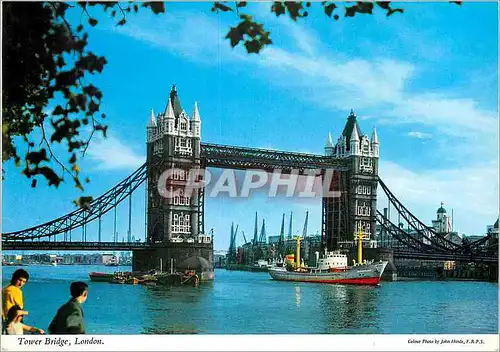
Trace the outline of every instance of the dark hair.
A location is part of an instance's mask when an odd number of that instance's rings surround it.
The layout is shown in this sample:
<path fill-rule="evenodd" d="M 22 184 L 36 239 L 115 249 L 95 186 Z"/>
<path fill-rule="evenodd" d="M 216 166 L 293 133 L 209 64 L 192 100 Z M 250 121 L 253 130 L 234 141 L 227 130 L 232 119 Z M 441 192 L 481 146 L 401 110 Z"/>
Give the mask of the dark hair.
<path fill-rule="evenodd" d="M 25 278 L 27 282 L 29 278 L 29 275 L 27 271 L 23 269 L 19 269 L 15 271 L 12 276 L 11 283 L 13 285 L 15 285 L 16 281 L 21 278 Z"/>
<path fill-rule="evenodd" d="M 75 298 L 79 297 L 80 296 L 86 291 L 87 291 L 88 285 L 84 282 L 73 282 L 70 286 L 70 292 L 72 297 Z"/>
<path fill-rule="evenodd" d="M 18 305 L 13 305 L 9 310 L 6 316 L 6 319 L 5 324 L 7 325 L 11 323 L 17 316 L 18 311 L 22 310 L 22 308 Z"/>

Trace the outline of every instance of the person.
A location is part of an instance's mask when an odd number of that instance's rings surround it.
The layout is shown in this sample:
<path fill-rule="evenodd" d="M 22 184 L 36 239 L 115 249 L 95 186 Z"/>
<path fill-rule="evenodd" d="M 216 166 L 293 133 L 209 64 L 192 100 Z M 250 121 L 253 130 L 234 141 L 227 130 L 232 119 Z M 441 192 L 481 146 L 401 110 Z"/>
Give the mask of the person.
<path fill-rule="evenodd" d="M 27 271 L 23 269 L 17 269 L 13 274 L 9 285 L 2 289 L 2 318 L 4 322 L 11 307 L 18 305 L 22 309 L 24 309 L 23 293 L 21 289 L 26 283 L 29 279 L 29 275 Z"/>
<path fill-rule="evenodd" d="M 33 333 L 44 334 L 44 330 L 24 324 L 22 323 L 23 316 L 28 315 L 27 311 L 21 309 L 20 305 L 13 305 L 9 310 L 6 316 L 5 327 L 6 327 L 5 332 L 9 335 L 23 335 L 25 330 Z"/>
<path fill-rule="evenodd" d="M 81 306 L 86 300 L 88 296 L 88 285 L 84 282 L 73 282 L 70 286 L 71 299 L 59 308 L 48 329 L 51 334 L 85 334 L 84 323 L 84 317 L 83 310 Z"/>

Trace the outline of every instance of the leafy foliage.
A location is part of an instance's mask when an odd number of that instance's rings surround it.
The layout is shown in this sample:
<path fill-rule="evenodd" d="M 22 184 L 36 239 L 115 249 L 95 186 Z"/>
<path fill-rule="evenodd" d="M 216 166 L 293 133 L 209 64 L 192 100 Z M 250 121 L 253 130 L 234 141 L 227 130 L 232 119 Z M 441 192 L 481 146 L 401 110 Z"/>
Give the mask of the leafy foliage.
<path fill-rule="evenodd" d="M 264 46 L 272 43 L 269 37 L 270 33 L 265 31 L 263 25 L 252 20 L 252 16 L 243 14 L 239 16 L 242 20 L 236 27 L 232 27 L 226 36 L 227 39 L 230 39 L 231 46 L 234 47 L 238 45 L 242 40 L 248 53 L 258 53 Z"/>
<path fill-rule="evenodd" d="M 211 10 L 216 13 L 225 12 L 236 12 L 241 21 L 237 26 L 231 27 L 225 38 L 230 40 L 230 44 L 233 48 L 242 42 L 246 48 L 247 53 L 258 53 L 268 45 L 273 43 L 270 37 L 270 32 L 265 30 L 263 24 L 255 22 L 252 16 L 247 14 L 241 14 L 239 10 L 247 6 L 247 2 L 236 2 L 234 8 L 221 2 L 215 2 Z M 302 18 L 307 17 L 309 13 L 307 9 L 314 6 L 309 2 L 294 2 L 290 1 L 280 2 L 277 1 L 272 3 L 270 10 L 278 17 L 288 15 L 293 21 L 297 21 Z M 350 6 L 344 5 L 345 9 L 344 17 L 353 17 L 357 14 L 373 14 L 374 9 L 378 8 L 386 12 L 387 17 L 397 12 L 403 13 L 403 9 L 399 8 L 393 8 L 390 2 L 367 2 L 359 1 Z M 339 6 L 333 2 L 324 1 L 318 4 L 313 4 L 322 6 L 325 14 L 336 21 L 340 18 L 336 12 Z"/>
<path fill-rule="evenodd" d="M 79 160 L 84 154 L 95 132 L 106 136 L 107 126 L 102 123 L 106 114 L 99 114 L 103 94 L 100 89 L 84 81 L 92 75 L 101 73 L 107 62 L 105 57 L 97 55 L 87 49 L 88 35 L 82 22 L 73 28 L 66 19 L 67 10 L 78 5 L 88 25 L 94 28 L 99 21 L 88 13 L 89 8 L 98 6 L 115 18 L 117 25 L 125 25 L 126 14 L 132 11 L 137 12 L 140 7 L 130 3 L 128 7 L 122 7 L 123 2 L 98 2 L 80 2 L 75 5 L 59 2 L 3 2 L 3 52 L 2 123 L 2 161 L 14 160 L 16 165 L 22 168 L 22 172 L 31 182 L 32 187 L 37 187 L 37 177 L 45 178 L 50 186 L 58 187 L 66 175 L 70 177 L 78 189 L 83 190 L 80 174 Z M 156 14 L 165 12 L 164 3 L 146 2 L 141 5 Z M 55 144 L 62 145 L 67 151 L 67 156 L 56 155 L 54 148 Z M 92 199 L 88 197 L 82 197 L 74 202 L 85 207 Z M 48 111 L 49 105 L 57 104 L 52 111 Z"/>

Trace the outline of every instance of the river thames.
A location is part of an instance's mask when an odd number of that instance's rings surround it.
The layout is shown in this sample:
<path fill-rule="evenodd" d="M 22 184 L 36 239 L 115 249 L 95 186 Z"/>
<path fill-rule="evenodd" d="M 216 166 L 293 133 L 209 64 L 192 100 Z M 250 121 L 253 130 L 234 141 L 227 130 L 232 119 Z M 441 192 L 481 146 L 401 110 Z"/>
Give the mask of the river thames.
<path fill-rule="evenodd" d="M 333 334 L 428 334 L 432 333 L 463 334 L 498 333 L 498 283 L 464 281 L 460 282 L 416 281 L 383 282 L 377 287 L 278 282 L 272 280 L 267 273 L 239 272 L 216 269 L 214 282 L 194 287 L 173 287 L 159 286 L 153 287 L 90 282 L 88 273 L 92 271 L 111 272 L 132 270 L 129 267 L 81 266 L 24 266 L 30 275 L 30 279 L 23 289 L 26 309 L 29 313 L 25 320 L 27 324 L 46 329 L 59 306 L 69 299 L 69 284 L 73 281 L 86 281 L 89 285 L 89 298 L 83 306 L 85 315 L 86 329 L 87 334 Z M 3 267 L 3 286 L 7 284 L 16 267 Z"/>

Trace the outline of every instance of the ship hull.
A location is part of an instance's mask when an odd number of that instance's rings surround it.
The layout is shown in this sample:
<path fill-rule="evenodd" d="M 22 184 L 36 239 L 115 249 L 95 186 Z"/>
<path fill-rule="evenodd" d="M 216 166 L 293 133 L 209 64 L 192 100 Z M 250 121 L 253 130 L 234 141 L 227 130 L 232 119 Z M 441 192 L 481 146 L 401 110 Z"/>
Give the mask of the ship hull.
<path fill-rule="evenodd" d="M 114 274 L 105 273 L 95 272 L 91 272 L 89 275 L 91 281 L 102 282 L 111 282 L 114 278 Z"/>
<path fill-rule="evenodd" d="M 314 283 L 342 284 L 357 285 L 378 285 L 382 274 L 388 262 L 379 262 L 379 263 L 363 265 L 352 267 L 344 271 L 326 272 L 301 272 L 289 271 L 279 268 L 273 268 L 269 270 L 271 277 L 276 280 L 281 281 L 309 282 Z"/>

